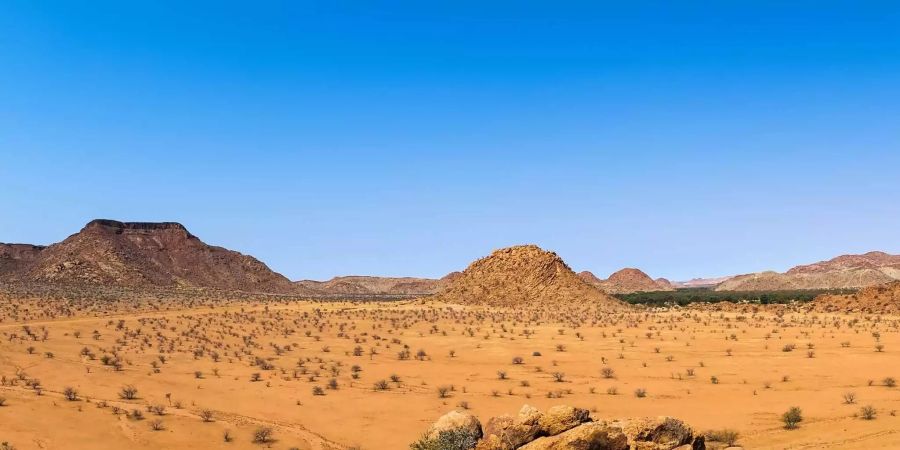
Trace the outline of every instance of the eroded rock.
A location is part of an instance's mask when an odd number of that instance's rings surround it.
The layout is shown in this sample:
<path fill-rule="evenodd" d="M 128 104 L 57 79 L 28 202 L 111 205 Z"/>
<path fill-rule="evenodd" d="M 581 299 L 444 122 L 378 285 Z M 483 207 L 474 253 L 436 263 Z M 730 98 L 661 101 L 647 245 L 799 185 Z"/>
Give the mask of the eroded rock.
<path fill-rule="evenodd" d="M 621 430 L 600 422 L 591 422 L 582 424 L 557 435 L 539 438 L 519 448 L 523 450 L 628 450 L 628 439 Z"/>

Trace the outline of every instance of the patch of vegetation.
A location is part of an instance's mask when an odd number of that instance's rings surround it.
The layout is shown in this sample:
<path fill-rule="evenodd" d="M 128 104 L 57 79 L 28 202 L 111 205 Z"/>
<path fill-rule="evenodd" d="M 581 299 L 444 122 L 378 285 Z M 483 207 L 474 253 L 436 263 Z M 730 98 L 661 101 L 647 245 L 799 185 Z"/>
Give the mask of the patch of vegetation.
<path fill-rule="evenodd" d="M 683 306 L 693 303 L 717 303 L 725 301 L 736 303 L 743 302 L 758 304 L 784 304 L 794 302 L 808 302 L 822 294 L 850 294 L 856 290 L 791 290 L 769 291 L 716 291 L 711 288 L 681 288 L 674 291 L 639 292 L 624 294 L 617 294 L 613 296 L 628 303 L 655 306 L 678 305 Z"/>
<path fill-rule="evenodd" d="M 439 432 L 437 436 L 429 438 L 425 436 L 410 445 L 410 450 L 466 450 L 474 448 L 478 441 L 479 437 L 469 430 L 458 428 L 460 429 L 447 430 Z"/>

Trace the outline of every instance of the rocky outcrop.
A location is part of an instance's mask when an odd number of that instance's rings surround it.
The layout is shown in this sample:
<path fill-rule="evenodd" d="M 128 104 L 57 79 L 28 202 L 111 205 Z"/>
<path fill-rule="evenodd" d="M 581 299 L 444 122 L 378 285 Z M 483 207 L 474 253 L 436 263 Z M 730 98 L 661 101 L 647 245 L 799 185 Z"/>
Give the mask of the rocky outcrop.
<path fill-rule="evenodd" d="M 433 438 L 444 432 L 456 430 L 461 430 L 469 434 L 480 437 L 482 433 L 481 423 L 475 416 L 470 413 L 463 411 L 452 411 L 439 418 L 430 428 L 425 435 L 428 437 Z"/>
<path fill-rule="evenodd" d="M 422 438 L 410 445 L 411 450 L 464 450 L 474 448 L 482 436 L 482 429 L 480 421 L 473 415 L 464 411 L 451 411 L 438 419 L 426 432 Z"/>
<path fill-rule="evenodd" d="M 824 294 L 817 297 L 810 303 L 809 308 L 817 312 L 840 313 L 890 314 L 900 313 L 900 281 L 896 281 L 887 284 L 865 288 L 853 294 L 842 295 L 838 294 Z"/>
<path fill-rule="evenodd" d="M 695 435 L 692 429 L 682 421 L 668 417 L 625 419 L 608 421 L 602 420 L 593 420 L 587 410 L 565 405 L 555 406 L 543 413 L 526 404 L 515 417 L 505 415 L 489 419 L 482 430 L 477 418 L 466 412 L 454 411 L 443 416 L 428 430 L 423 438 L 410 447 L 415 450 L 545 450 L 705 450 L 705 438 L 701 435 Z M 476 442 L 469 438 L 476 435 L 481 439 Z"/>
<path fill-rule="evenodd" d="M 541 422 L 544 414 L 532 406 L 524 405 L 515 418 L 508 415 L 499 416 L 490 419 L 484 428 L 484 439 L 477 445 L 476 450 L 513 450 L 537 438 L 541 433 Z"/>
<path fill-rule="evenodd" d="M 621 430 L 600 422 L 593 422 L 584 424 L 557 435 L 540 438 L 521 447 L 522 450 L 628 450 L 627 438 Z"/>
<path fill-rule="evenodd" d="M 551 408 L 541 418 L 539 422 L 540 434 L 548 436 L 552 436 L 564 432 L 590 420 L 590 413 L 585 409 L 564 405 L 559 405 Z"/>
<path fill-rule="evenodd" d="M 0 276 L 8 273 L 12 273 L 18 270 L 34 261 L 46 247 L 42 246 L 27 244 L 10 244 L 0 243 Z"/>
<path fill-rule="evenodd" d="M 692 429 L 680 420 L 669 417 L 659 417 L 655 418 L 647 418 L 631 419 L 613 422 L 614 426 L 621 428 L 627 437 L 630 448 L 634 450 L 666 450 L 678 448 L 687 445 L 693 445 L 697 439 L 703 440 L 702 436 L 695 438 Z"/>

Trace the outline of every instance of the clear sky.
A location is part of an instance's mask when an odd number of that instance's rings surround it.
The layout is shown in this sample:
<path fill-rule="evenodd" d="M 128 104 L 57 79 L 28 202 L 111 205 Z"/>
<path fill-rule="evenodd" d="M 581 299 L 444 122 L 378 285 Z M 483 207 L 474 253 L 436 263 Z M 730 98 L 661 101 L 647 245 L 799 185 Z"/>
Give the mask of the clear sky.
<path fill-rule="evenodd" d="M 0 241 L 45 244 L 61 240 L 94 218 L 181 222 L 207 242 L 252 254 L 292 279 L 321 279 L 340 274 L 440 276 L 500 247 L 530 242 L 558 252 L 575 270 L 589 269 L 601 276 L 628 265 L 674 280 L 788 267 L 845 253 L 900 249 L 900 11 L 898 3 L 857 1 L 597 2 L 472 1 L 346 2 L 24 1 L 0 1 Z"/>

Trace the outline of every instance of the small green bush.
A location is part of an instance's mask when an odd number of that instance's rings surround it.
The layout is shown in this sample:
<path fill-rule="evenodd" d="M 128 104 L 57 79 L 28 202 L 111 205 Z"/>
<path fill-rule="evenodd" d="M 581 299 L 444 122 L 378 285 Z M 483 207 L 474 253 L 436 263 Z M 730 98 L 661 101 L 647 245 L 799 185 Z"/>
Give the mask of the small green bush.
<path fill-rule="evenodd" d="M 459 429 L 440 431 L 437 436 L 431 437 L 424 436 L 410 445 L 410 450 L 469 450 L 475 447 L 480 437 L 477 434 L 465 429 Z"/>

